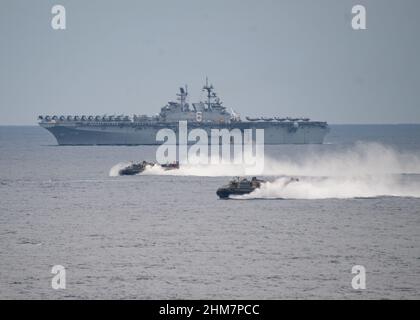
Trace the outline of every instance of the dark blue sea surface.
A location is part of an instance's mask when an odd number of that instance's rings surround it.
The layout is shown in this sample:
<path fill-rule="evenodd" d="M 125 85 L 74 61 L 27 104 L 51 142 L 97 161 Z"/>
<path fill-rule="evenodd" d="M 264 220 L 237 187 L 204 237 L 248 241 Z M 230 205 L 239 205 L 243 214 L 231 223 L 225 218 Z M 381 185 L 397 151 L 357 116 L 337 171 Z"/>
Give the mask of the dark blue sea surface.
<path fill-rule="evenodd" d="M 53 136 L 40 127 L 0 127 L 0 299 L 61 299 L 66 298 L 87 299 L 201 299 L 205 298 L 262 299 L 387 299 L 420 299 L 420 125 L 333 125 L 324 145 L 292 145 L 266 146 L 264 177 L 271 182 L 257 194 L 237 200 L 219 200 L 215 193 L 217 187 L 227 183 L 232 172 L 208 170 L 182 170 L 176 174 L 149 174 L 133 176 L 113 176 L 110 172 L 115 165 L 132 160 L 155 160 L 156 146 L 57 146 Z M 66 269 L 66 290 L 56 290 L 51 288 L 51 267 L 62 264 Z M 366 290 L 354 290 L 351 286 L 353 265 L 363 265 L 366 269 Z M 299 175 L 300 182 L 284 187 L 282 180 Z"/>

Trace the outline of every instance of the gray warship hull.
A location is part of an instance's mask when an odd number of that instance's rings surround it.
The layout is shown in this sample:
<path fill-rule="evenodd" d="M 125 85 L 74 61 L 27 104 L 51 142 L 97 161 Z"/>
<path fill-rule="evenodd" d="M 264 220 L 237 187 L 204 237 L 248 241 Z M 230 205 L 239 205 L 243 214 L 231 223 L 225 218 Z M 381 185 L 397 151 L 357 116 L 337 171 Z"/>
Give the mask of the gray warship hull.
<path fill-rule="evenodd" d="M 156 135 L 159 130 L 164 129 L 172 129 L 176 134 L 178 130 L 178 123 L 171 124 L 165 123 L 146 124 L 124 123 L 118 123 L 108 124 L 75 122 L 62 124 L 63 123 L 41 123 L 39 124 L 53 134 L 59 145 L 158 145 L 164 143 L 161 141 L 156 141 Z M 252 129 L 254 138 L 256 129 L 264 129 L 264 144 L 322 144 L 325 136 L 329 130 L 327 125 L 323 122 L 300 122 L 296 128 L 296 123 L 247 122 L 242 122 L 227 124 L 196 124 L 188 122 L 188 131 L 198 128 L 203 129 L 207 132 L 210 140 L 211 129 L 229 129 L 227 130 L 239 129 L 243 132 L 246 129 Z M 194 144 L 194 141 L 189 143 Z"/>
<path fill-rule="evenodd" d="M 226 129 L 230 131 L 234 129 L 240 129 L 243 138 L 246 130 L 253 129 L 252 136 L 258 139 L 256 129 L 264 129 L 264 144 L 322 144 L 329 127 L 326 122 L 312 121 L 308 118 L 266 118 L 262 117 L 253 119 L 246 116 L 247 121 L 242 121 L 239 115 L 232 108 L 230 113 L 215 92 L 213 87 L 207 80 L 202 90 L 208 94 L 206 102 L 201 101 L 190 105 L 187 101 L 188 92 L 187 87 L 181 87 L 177 97 L 177 101 L 169 101 L 161 110 L 159 114 L 154 116 L 140 115 L 126 116 L 128 115 L 110 116 L 104 115 L 88 116 L 84 115 L 78 116 L 39 116 L 39 124 L 53 134 L 59 145 L 157 145 L 165 142 L 155 139 L 160 129 L 170 129 L 178 135 L 180 123 L 187 123 L 188 130 L 199 129 L 205 130 L 208 136 L 208 142 L 211 143 L 212 129 Z M 164 143 L 183 143 L 195 144 L 195 141 L 179 141 L 179 136 L 175 141 L 169 141 Z"/>

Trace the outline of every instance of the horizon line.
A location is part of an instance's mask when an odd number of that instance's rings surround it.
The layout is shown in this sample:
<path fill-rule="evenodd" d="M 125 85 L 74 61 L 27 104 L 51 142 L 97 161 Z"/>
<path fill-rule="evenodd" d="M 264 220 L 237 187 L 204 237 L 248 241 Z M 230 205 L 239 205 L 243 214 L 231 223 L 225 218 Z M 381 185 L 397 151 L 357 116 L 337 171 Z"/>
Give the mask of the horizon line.
<path fill-rule="evenodd" d="M 386 122 L 382 123 L 356 123 L 352 122 L 346 123 L 331 123 L 327 122 L 328 125 L 420 125 L 420 122 L 408 122 L 388 123 Z M 23 126 L 29 127 L 34 126 L 38 126 L 38 123 L 32 124 L 1 124 L 0 122 L 0 126 L 3 127 L 25 127 Z"/>

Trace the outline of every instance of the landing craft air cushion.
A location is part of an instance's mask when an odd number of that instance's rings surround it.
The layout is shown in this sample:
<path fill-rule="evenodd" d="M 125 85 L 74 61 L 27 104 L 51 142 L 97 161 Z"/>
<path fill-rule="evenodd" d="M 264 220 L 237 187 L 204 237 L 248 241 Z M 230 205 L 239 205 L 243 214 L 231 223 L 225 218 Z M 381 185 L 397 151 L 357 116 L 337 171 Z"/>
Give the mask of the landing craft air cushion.
<path fill-rule="evenodd" d="M 243 195 L 248 194 L 261 187 L 261 184 L 266 181 L 258 179 L 254 177 L 250 180 L 245 178 L 239 179 L 241 178 L 236 178 L 230 181 L 229 184 L 218 189 L 217 188 L 216 194 L 222 199 L 227 199 L 233 195 Z"/>
<path fill-rule="evenodd" d="M 158 164 L 152 162 L 142 161 L 143 162 L 136 163 L 132 162 L 127 166 L 119 170 L 118 174 L 121 175 L 134 175 L 139 174 L 145 171 L 149 166 L 151 168 Z M 161 164 L 160 167 L 165 171 L 179 169 L 179 163 L 177 162 L 173 162 L 175 163 Z"/>

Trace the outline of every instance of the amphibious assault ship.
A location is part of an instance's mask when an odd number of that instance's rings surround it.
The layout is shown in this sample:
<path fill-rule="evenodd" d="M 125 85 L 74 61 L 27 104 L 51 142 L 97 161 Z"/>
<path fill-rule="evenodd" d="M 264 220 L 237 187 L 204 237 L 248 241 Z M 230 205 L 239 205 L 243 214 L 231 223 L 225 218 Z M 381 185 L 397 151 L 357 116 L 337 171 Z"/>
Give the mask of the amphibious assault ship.
<path fill-rule="evenodd" d="M 84 115 L 38 116 L 39 124 L 53 134 L 59 145 L 156 145 L 164 143 L 156 139 L 157 132 L 162 129 L 171 129 L 178 134 L 178 126 L 180 121 L 187 121 L 189 131 L 197 128 L 204 129 L 208 134 L 210 142 L 211 129 L 239 129 L 243 133 L 245 129 L 252 129 L 254 138 L 256 129 L 264 129 L 264 144 L 321 144 L 329 130 L 327 123 L 319 121 L 312 121 L 308 118 L 272 117 L 264 117 L 254 118 L 246 117 L 244 121 L 233 109 L 228 110 L 214 91 L 213 87 L 207 80 L 202 90 L 206 92 L 207 100 L 191 104 L 187 102 L 188 92 L 187 87 L 181 87 L 177 97 L 177 101 L 171 101 L 162 108 L 159 114 L 154 116 L 140 115 Z"/>

